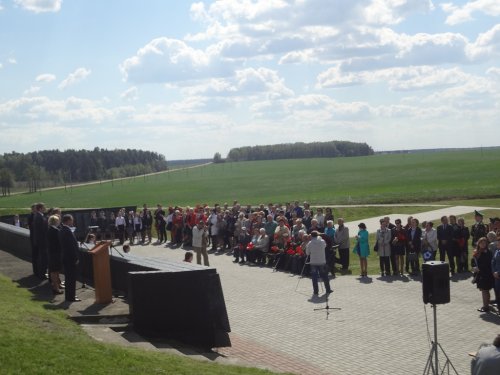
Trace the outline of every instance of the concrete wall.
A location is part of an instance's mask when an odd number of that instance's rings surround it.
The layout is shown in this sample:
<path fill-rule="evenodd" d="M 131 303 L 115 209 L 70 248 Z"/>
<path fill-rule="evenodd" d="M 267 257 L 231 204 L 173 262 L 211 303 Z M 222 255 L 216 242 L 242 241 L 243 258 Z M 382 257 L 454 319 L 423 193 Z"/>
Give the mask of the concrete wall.
<path fill-rule="evenodd" d="M 20 228 L 13 225 L 6 224 L 0 222 L 0 249 L 8 252 L 24 260 L 31 261 L 31 246 L 29 234 L 29 230 L 24 228 Z"/>

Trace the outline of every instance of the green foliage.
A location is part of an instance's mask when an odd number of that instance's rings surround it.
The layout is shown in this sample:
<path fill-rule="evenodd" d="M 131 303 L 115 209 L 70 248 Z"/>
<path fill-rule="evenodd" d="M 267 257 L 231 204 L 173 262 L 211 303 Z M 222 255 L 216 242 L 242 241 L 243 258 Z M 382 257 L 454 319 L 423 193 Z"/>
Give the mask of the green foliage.
<path fill-rule="evenodd" d="M 222 158 L 221 154 L 218 152 L 217 151 L 214 155 L 213 160 L 214 163 L 221 163 L 225 161 Z"/>
<path fill-rule="evenodd" d="M 56 184 L 90 181 L 111 178 L 126 177 L 160 171 L 167 169 L 167 163 L 163 156 L 153 152 L 138 150 L 108 150 L 96 148 L 92 151 L 84 150 L 69 150 L 63 151 L 55 150 L 39 151 L 26 154 L 14 153 L 4 154 L 0 159 L 0 168 L 7 169 L 12 173 L 15 180 L 25 182 L 29 192 L 37 192 L 41 186 L 50 186 Z"/>
<path fill-rule="evenodd" d="M 2 196 L 5 196 L 10 195 L 10 192 L 14 185 L 14 180 L 12 172 L 8 169 L 7 168 L 3 168 L 1 169 L 0 170 L 0 185 L 2 192 Z"/>
<path fill-rule="evenodd" d="M 6 374 L 210 374 L 269 374 L 270 372 L 256 369 L 222 365 L 198 361 L 178 356 L 136 349 L 124 348 L 95 341 L 85 334 L 77 324 L 68 320 L 63 312 L 44 309 L 42 301 L 34 301 L 29 291 L 17 287 L 7 279 L 0 275 L 0 295 L 2 299 L 0 306 L 0 353 L 1 373 Z"/>
<path fill-rule="evenodd" d="M 257 146 L 249 146 L 231 149 L 227 158 L 232 161 L 276 160 L 281 159 L 323 158 L 327 158 L 347 156 L 365 156 L 374 154 L 372 148 L 365 143 L 358 143 L 343 141 L 331 141 L 329 142 L 318 142 L 306 143 L 300 142 L 284 144 Z"/>
<path fill-rule="evenodd" d="M 235 199 L 244 204 L 277 203 L 296 200 L 325 205 L 383 203 L 421 203 L 455 199 L 499 197 L 498 184 L 500 180 L 500 149 L 484 151 L 453 151 L 426 153 L 376 155 L 364 157 L 282 160 L 213 164 L 201 167 L 144 177 L 139 177 L 107 183 L 56 190 L 48 190 L 33 194 L 12 195 L 0 198 L 0 207 L 28 207 L 35 201 L 43 201 L 50 206 L 71 207 L 107 207 L 134 204 L 194 205 L 198 203 L 230 203 Z"/>

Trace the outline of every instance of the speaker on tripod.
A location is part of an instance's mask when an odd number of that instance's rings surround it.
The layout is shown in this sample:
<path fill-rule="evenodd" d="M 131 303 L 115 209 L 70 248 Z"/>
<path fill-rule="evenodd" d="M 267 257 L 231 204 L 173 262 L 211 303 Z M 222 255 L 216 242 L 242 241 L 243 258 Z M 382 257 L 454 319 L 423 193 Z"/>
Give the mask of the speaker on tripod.
<path fill-rule="evenodd" d="M 422 269 L 423 302 L 426 304 L 429 303 L 434 305 L 437 304 L 445 304 L 450 302 L 450 289 L 449 270 L 449 266 L 447 263 L 438 261 L 423 262 Z"/>
<path fill-rule="evenodd" d="M 431 303 L 433 309 L 434 331 L 434 339 L 431 343 L 432 345 L 424 371 L 423 375 L 438 375 L 446 373 L 450 374 L 451 369 L 456 375 L 459 375 L 444 350 L 438 342 L 437 333 L 437 304 L 445 304 L 450 302 L 450 293 L 449 266 L 447 263 L 438 261 L 432 261 L 422 264 L 422 270 L 423 304 Z M 441 369 L 439 362 L 439 350 L 446 359 Z"/>

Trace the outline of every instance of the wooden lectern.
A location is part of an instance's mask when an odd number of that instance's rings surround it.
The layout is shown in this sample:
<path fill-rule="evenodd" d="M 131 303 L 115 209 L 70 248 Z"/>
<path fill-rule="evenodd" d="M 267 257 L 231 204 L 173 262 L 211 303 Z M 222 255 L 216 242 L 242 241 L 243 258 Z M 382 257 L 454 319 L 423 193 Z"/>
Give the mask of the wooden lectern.
<path fill-rule="evenodd" d="M 111 244 L 111 241 L 102 241 L 92 248 L 89 252 L 92 256 L 93 260 L 93 268 L 95 292 L 95 304 L 107 304 L 112 302 L 112 291 L 111 280 L 110 263 L 109 248 Z"/>

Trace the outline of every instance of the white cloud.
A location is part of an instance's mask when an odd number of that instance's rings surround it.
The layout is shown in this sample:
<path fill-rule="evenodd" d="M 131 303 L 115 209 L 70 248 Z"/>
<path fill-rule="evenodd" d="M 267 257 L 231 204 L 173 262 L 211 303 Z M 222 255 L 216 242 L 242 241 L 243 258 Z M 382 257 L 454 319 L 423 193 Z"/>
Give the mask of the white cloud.
<path fill-rule="evenodd" d="M 221 61 L 218 56 L 218 51 L 213 48 L 205 50 L 196 49 L 189 46 L 184 42 L 180 40 L 163 37 L 153 40 L 139 50 L 136 55 L 125 60 L 120 66 L 121 71 L 127 81 L 138 83 L 164 83 L 202 79 L 210 77 L 226 76 L 232 73 L 231 63 Z"/>
<path fill-rule="evenodd" d="M 44 73 L 46 74 L 41 74 L 36 77 L 35 80 L 36 82 L 49 83 L 55 80 L 56 78 L 57 77 L 53 74 Z"/>
<path fill-rule="evenodd" d="M 117 114 L 121 112 L 121 108 L 110 109 L 105 107 L 103 102 L 93 100 L 71 97 L 60 100 L 56 100 L 43 96 L 25 97 L 27 96 L 16 99 L 13 99 L 0 104 L 0 119 L 23 122 L 38 122 L 55 121 L 69 123 L 81 122 L 83 125 L 91 123 L 101 123 L 105 120 L 113 119 Z"/>
<path fill-rule="evenodd" d="M 467 46 L 466 50 L 468 55 L 471 60 L 480 62 L 488 60 L 492 58 L 500 56 L 500 24 L 497 24 L 491 28 L 491 29 L 484 33 L 479 34 L 475 42 Z"/>
<path fill-rule="evenodd" d="M 61 8 L 62 2 L 64 0 L 14 0 L 15 4 L 16 4 L 29 11 L 37 13 L 52 12 L 59 12 Z"/>
<path fill-rule="evenodd" d="M 500 2 L 497 0 L 476 0 L 474 1 L 470 1 L 466 3 L 462 6 L 457 6 L 452 3 L 445 3 L 441 4 L 441 7 L 444 12 L 449 13 L 446 19 L 446 24 L 450 25 L 454 25 L 465 22 L 473 20 L 473 13 L 480 12 L 492 16 L 500 16 Z"/>
<path fill-rule="evenodd" d="M 7 60 L 9 64 L 13 64 L 13 65 L 17 64 L 17 60 L 14 58 L 8 58 L 8 60 Z"/>
<path fill-rule="evenodd" d="M 74 72 L 69 74 L 67 78 L 62 81 L 58 86 L 59 89 L 66 89 L 67 87 L 80 82 L 90 75 L 92 70 L 84 68 L 79 68 L 74 71 Z"/>
<path fill-rule="evenodd" d="M 138 99 L 138 91 L 137 87 L 133 86 L 124 91 L 120 96 L 123 99 L 129 101 L 133 101 Z"/>
<path fill-rule="evenodd" d="M 37 93 L 41 88 L 38 86 L 31 86 L 29 89 L 25 90 L 23 94 L 27 96 L 33 95 Z"/>
<path fill-rule="evenodd" d="M 432 1 L 428 0 L 372 0 L 371 4 L 364 9 L 364 15 L 368 23 L 385 25 L 390 24 L 399 24 L 410 14 L 419 12 L 420 13 L 427 13 L 433 10 L 434 8 Z"/>

